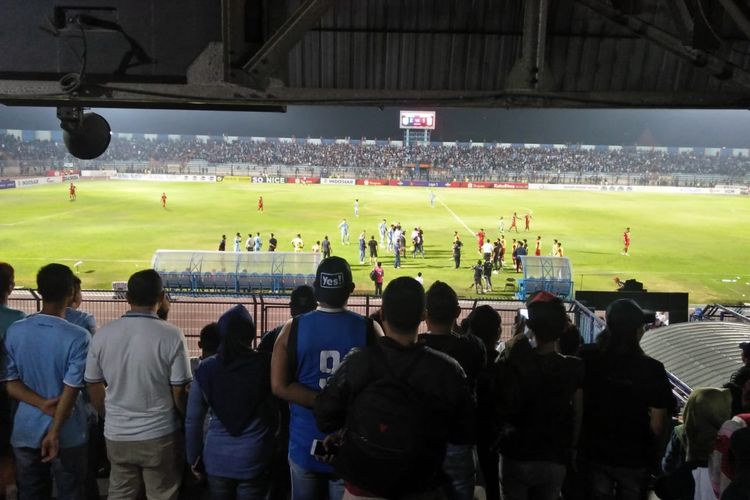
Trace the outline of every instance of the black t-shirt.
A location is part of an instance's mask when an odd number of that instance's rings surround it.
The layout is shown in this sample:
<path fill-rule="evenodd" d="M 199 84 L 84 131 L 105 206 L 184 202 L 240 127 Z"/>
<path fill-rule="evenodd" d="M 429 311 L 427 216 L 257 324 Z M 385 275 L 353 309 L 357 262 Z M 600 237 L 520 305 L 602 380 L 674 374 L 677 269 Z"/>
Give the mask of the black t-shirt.
<path fill-rule="evenodd" d="M 484 346 L 476 336 L 472 335 L 460 335 L 453 333 L 446 335 L 428 334 L 419 334 L 418 342 L 424 344 L 433 349 L 443 353 L 456 360 L 466 373 L 469 384 L 473 392 L 479 374 L 486 364 L 486 354 Z"/>
<path fill-rule="evenodd" d="M 584 386 L 584 413 L 580 451 L 581 456 L 595 462 L 613 466 L 640 468 L 651 466 L 657 452 L 657 444 L 650 427 L 649 408 L 666 409 L 671 410 L 675 405 L 666 371 L 662 363 L 643 354 L 636 354 L 615 358 L 608 357 L 594 347 L 580 352 L 586 367 Z"/>
<path fill-rule="evenodd" d="M 517 375 L 520 388 L 520 403 L 518 411 L 509 416 L 507 429 L 501 443 L 501 453 L 508 458 L 525 461 L 548 461 L 567 464 L 572 443 L 573 431 L 573 418 L 572 397 L 577 390 L 582 387 L 584 379 L 584 364 L 579 358 L 561 355 L 557 353 L 540 354 L 535 350 L 527 353 Z"/>

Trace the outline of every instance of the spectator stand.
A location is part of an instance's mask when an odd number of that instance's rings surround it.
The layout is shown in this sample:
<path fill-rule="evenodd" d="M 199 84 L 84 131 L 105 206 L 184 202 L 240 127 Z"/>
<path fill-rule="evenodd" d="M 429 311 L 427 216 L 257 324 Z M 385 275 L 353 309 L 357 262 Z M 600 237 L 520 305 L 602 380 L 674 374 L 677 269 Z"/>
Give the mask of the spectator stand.
<path fill-rule="evenodd" d="M 250 293 L 289 293 L 298 286 L 313 283 L 316 269 L 321 259 L 320 253 L 271 252 L 232 252 L 177 250 L 157 250 L 152 260 L 152 267 L 162 276 L 165 290 L 189 295 L 208 294 L 221 294 L 226 295 Z"/>
<path fill-rule="evenodd" d="M 533 256 L 521 256 L 523 275 L 518 281 L 518 290 L 515 297 L 519 300 L 525 301 L 532 295 L 540 291 L 546 291 L 567 301 L 572 300 L 574 283 L 571 263 L 568 258 Z"/>

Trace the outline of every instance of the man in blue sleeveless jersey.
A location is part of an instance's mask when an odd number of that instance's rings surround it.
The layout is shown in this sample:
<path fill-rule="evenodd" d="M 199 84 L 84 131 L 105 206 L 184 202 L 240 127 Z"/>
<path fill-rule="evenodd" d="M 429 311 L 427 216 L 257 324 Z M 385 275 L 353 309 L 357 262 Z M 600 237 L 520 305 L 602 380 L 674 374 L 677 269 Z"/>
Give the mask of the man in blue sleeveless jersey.
<path fill-rule="evenodd" d="M 343 495 L 343 482 L 333 476 L 333 467 L 311 455 L 314 440 L 323 440 L 326 436 L 318 429 L 311 409 L 315 399 L 346 355 L 354 348 L 372 344 L 377 337 L 383 335 L 380 327 L 357 314 L 346 310 L 346 303 L 354 288 L 350 266 L 342 257 L 330 257 L 319 263 L 314 284 L 315 296 L 319 303 L 318 309 L 286 322 L 274 346 L 271 367 L 271 381 L 274 394 L 290 403 L 290 433 L 289 456 L 292 484 L 292 500 L 317 500 L 321 489 L 326 488 L 329 500 L 340 500 Z"/>

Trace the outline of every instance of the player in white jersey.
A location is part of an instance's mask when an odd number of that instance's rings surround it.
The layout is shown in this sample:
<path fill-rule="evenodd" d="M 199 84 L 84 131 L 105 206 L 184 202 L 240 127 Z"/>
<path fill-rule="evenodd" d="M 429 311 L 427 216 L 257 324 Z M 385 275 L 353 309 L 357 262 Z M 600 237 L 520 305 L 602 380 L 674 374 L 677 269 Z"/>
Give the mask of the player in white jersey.
<path fill-rule="evenodd" d="M 359 204 L 358 199 L 355 199 L 354 206 L 354 213 L 355 217 L 358 217 L 359 215 Z"/>
<path fill-rule="evenodd" d="M 380 247 L 383 248 L 385 247 L 385 239 L 388 228 L 387 226 L 386 219 L 383 219 L 379 226 L 378 226 L 380 237 Z"/>
<path fill-rule="evenodd" d="M 338 226 L 338 227 L 340 231 L 341 239 L 341 243 L 344 244 L 349 244 L 349 226 L 346 220 L 347 219 L 343 219 L 341 223 Z"/>

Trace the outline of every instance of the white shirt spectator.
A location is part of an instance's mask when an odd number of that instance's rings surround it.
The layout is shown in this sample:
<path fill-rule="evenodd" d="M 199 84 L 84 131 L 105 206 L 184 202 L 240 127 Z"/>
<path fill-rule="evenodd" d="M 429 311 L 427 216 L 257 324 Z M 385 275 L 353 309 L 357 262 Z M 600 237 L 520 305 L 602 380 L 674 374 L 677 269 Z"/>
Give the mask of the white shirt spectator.
<path fill-rule="evenodd" d="M 154 315 L 128 312 L 121 318 L 106 325 L 98 331 L 91 343 L 86 365 L 85 380 L 89 383 L 106 382 L 105 410 L 106 414 L 104 436 L 111 441 L 142 441 L 166 436 L 178 430 L 178 418 L 172 394 L 172 386 L 182 386 L 192 380 L 185 339 L 180 329 Z"/>

